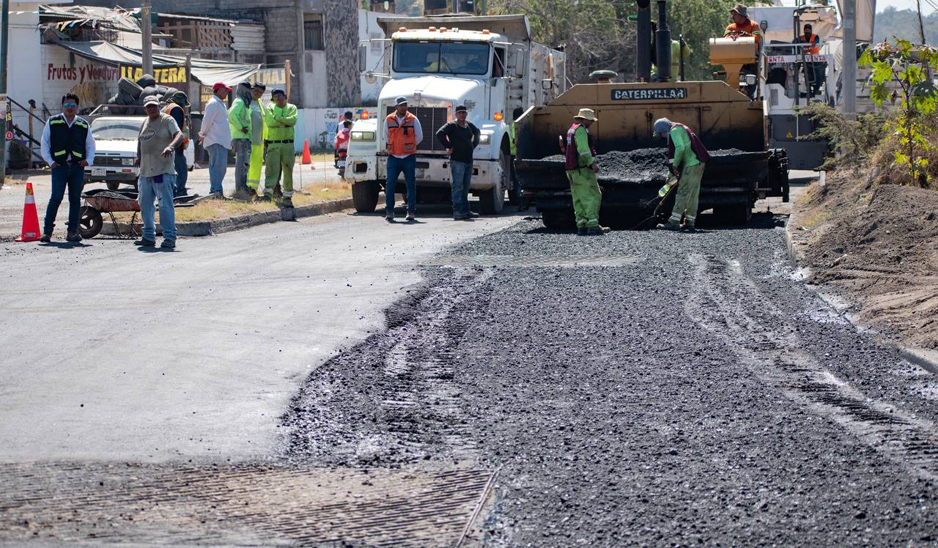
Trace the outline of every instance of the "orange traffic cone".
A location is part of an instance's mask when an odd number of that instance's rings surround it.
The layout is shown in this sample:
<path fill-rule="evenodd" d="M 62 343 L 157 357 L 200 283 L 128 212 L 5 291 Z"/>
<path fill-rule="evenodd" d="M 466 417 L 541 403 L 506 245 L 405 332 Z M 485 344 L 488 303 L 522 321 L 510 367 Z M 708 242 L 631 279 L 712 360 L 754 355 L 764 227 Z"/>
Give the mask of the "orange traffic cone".
<path fill-rule="evenodd" d="M 33 188 L 31 183 L 27 183 L 22 230 L 22 236 L 16 239 L 16 242 L 30 242 L 40 240 L 40 229 Z"/>
<path fill-rule="evenodd" d="M 304 145 L 302 157 L 302 164 L 305 165 L 311 164 L 311 158 L 309 146 L 308 139 L 304 140 Z"/>

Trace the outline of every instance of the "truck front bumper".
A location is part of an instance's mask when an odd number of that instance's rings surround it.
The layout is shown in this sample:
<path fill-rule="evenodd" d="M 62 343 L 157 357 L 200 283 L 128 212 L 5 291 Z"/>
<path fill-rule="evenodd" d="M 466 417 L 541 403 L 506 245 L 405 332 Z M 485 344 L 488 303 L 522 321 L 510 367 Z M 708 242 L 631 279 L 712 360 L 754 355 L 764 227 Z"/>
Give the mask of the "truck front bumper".
<path fill-rule="evenodd" d="M 417 185 L 421 187 L 451 187 L 452 181 L 450 162 L 448 158 L 417 155 L 416 177 Z M 379 181 L 383 182 L 387 176 L 387 156 L 355 157 L 350 156 L 347 160 L 347 167 L 345 177 L 349 182 Z M 492 189 L 502 176 L 502 168 L 498 161 L 486 159 L 475 159 L 473 163 L 473 173 L 470 185 L 470 190 L 479 191 Z"/>
<path fill-rule="evenodd" d="M 138 168 L 134 167 L 105 167 L 103 168 L 89 167 L 84 170 L 84 178 L 85 182 L 117 182 L 129 184 L 137 181 L 139 172 Z"/>

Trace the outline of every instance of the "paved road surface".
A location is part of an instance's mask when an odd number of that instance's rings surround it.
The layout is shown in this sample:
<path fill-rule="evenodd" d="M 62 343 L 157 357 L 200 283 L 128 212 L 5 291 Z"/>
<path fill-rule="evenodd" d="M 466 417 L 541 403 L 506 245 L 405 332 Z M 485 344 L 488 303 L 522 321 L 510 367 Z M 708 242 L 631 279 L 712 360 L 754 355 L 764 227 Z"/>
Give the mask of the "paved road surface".
<path fill-rule="evenodd" d="M 339 348 L 353 344 L 383 326 L 381 311 L 420 279 L 413 266 L 448 245 L 507 226 L 518 218 L 508 216 L 458 224 L 442 215 L 414 224 L 387 224 L 381 217 L 340 214 L 323 218 L 271 225 L 209 238 L 180 240 L 176 253 L 137 251 L 131 242 L 94 238 L 79 246 L 0 243 L 0 379 L 0 461 L 81 459 L 142 461 L 256 459 L 276 453 L 280 415 L 306 375 Z"/>

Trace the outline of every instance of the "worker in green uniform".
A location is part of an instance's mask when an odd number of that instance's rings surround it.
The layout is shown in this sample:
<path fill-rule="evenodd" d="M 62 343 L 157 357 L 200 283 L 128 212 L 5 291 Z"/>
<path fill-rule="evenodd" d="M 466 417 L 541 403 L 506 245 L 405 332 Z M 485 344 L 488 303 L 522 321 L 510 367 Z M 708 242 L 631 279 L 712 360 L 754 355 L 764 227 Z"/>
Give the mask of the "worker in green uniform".
<path fill-rule="evenodd" d="M 578 235 L 602 235 L 608 232 L 608 228 L 599 225 L 599 214 L 602 196 L 597 177 L 599 166 L 595 159 L 596 151 L 594 138 L 589 132 L 589 127 L 597 120 L 593 109 L 580 109 L 567 133 L 565 143 L 565 164 L 566 174 L 570 184 Z"/>
<path fill-rule="evenodd" d="M 252 101 L 250 106 L 252 130 L 251 137 L 251 154 L 248 174 L 247 185 L 251 190 L 252 194 L 256 195 L 260 182 L 264 157 L 264 142 L 267 138 L 266 115 L 266 107 L 261 100 L 266 89 L 263 84 L 257 83 L 252 87 Z"/>
<path fill-rule="evenodd" d="M 527 211 L 529 205 L 526 198 L 523 195 L 523 189 L 521 181 L 518 177 L 515 162 L 517 153 L 516 132 L 516 127 L 517 119 L 520 118 L 524 111 L 519 106 L 513 110 L 512 120 L 508 125 L 508 132 L 510 155 L 510 175 L 513 186 L 512 192 L 517 199 L 517 211 L 522 212 Z"/>
<path fill-rule="evenodd" d="M 267 136 L 267 152 L 265 178 L 264 200 L 270 201 L 282 172 L 283 207 L 292 207 L 293 181 L 292 177 L 295 162 L 294 127 L 297 121 L 297 106 L 288 103 L 284 90 L 278 89 L 272 92 L 273 105 L 269 106 L 266 112 Z"/>
<path fill-rule="evenodd" d="M 669 230 L 681 230 L 683 221 L 683 228 L 690 231 L 695 230 L 695 220 L 697 215 L 701 180 L 707 163 L 711 158 L 706 148 L 696 134 L 685 125 L 662 118 L 656 121 L 654 127 L 654 136 L 666 136 L 668 141 L 670 169 L 678 178 L 678 188 L 674 207 L 668 221 L 659 227 Z"/>
<path fill-rule="evenodd" d="M 232 138 L 232 147 L 236 155 L 235 184 L 235 198 L 241 200 L 252 200 L 254 196 L 247 184 L 251 152 L 252 124 L 250 110 L 252 100 L 251 85 L 243 81 L 237 88 L 237 96 L 228 111 L 228 116 Z"/>

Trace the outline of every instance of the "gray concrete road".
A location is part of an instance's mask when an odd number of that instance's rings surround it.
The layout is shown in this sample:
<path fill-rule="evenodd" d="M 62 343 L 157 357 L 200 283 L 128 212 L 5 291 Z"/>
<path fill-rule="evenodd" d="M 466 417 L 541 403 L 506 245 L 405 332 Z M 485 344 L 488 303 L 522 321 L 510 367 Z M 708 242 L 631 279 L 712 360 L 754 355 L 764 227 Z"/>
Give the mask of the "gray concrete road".
<path fill-rule="evenodd" d="M 414 265 L 447 246 L 509 226 L 521 217 L 482 218 L 472 223 L 453 222 L 441 208 L 438 215 L 414 224 L 388 224 L 379 216 L 335 215 L 293 223 L 280 223 L 210 238 L 181 240 L 176 252 L 140 252 L 128 241 L 93 239 L 76 246 L 0 243 L 0 461 L 67 460 L 165 461 L 256 460 L 278 452 L 280 417 L 309 373 L 339 349 L 351 346 L 384 325 L 381 312 L 420 279 Z"/>
<path fill-rule="evenodd" d="M 6 184 L 0 186 L 0 241 L 7 241 L 18 237 L 21 233 L 26 182 L 31 182 L 34 188 L 38 213 L 41 227 L 51 192 L 51 176 L 47 170 L 28 172 L 21 172 L 7 177 Z M 298 160 L 294 170 L 294 188 L 299 189 L 339 180 L 337 171 L 331 162 L 315 161 L 312 165 L 302 166 Z M 187 186 L 190 194 L 207 195 L 210 187 L 207 169 L 199 168 L 190 172 Z M 56 221 L 56 236 L 64 240 L 68 214 L 67 196 L 58 210 Z M 229 196 L 234 192 L 234 167 L 230 166 L 223 185 L 225 194 Z M 87 189 L 107 188 L 103 183 L 91 183 L 84 186 Z M 122 185 L 122 189 L 133 189 L 129 186 Z"/>

